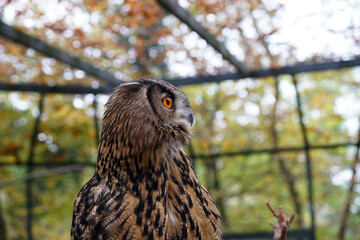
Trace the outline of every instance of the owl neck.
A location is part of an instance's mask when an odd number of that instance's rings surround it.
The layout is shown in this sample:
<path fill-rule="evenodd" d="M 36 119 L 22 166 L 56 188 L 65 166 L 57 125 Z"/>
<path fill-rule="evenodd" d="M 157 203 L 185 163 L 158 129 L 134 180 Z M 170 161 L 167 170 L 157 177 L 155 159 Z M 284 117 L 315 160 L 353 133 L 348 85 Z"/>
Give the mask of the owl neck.
<path fill-rule="evenodd" d="M 140 151 L 134 148 L 130 145 L 112 143 L 108 141 L 101 141 L 99 145 L 99 150 L 95 176 L 111 181 L 117 179 L 123 181 L 126 177 L 132 181 L 141 181 L 147 178 L 162 177 L 160 178 L 168 179 L 169 169 L 169 164 L 166 159 L 167 157 L 163 152 L 161 147 L 154 147 Z"/>

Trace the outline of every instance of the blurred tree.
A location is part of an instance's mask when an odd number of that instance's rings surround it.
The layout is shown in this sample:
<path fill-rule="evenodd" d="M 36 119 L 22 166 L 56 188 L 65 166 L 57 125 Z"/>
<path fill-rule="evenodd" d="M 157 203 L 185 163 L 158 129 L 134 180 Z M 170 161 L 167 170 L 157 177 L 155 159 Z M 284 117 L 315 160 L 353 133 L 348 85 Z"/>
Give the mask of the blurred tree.
<path fill-rule="evenodd" d="M 5 240 L 7 239 L 6 234 L 7 236 L 6 225 L 5 218 L 4 218 L 1 208 L 1 204 L 0 207 L 0 240 Z"/>

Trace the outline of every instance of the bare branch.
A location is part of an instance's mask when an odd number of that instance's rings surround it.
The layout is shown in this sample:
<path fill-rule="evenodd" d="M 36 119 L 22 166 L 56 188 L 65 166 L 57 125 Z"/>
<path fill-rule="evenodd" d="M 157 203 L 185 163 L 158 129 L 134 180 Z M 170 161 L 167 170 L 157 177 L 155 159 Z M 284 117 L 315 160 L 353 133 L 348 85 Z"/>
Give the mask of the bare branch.
<path fill-rule="evenodd" d="M 287 238 L 287 231 L 290 226 L 292 223 L 295 217 L 295 213 L 292 213 L 292 214 L 289 220 L 286 219 L 286 216 L 284 210 L 282 206 L 279 206 L 279 212 L 276 212 L 272 207 L 268 201 L 267 200 L 266 204 L 269 209 L 272 213 L 277 219 L 277 223 L 276 224 L 270 223 L 274 230 L 274 235 L 273 239 L 276 240 L 286 240 Z"/>

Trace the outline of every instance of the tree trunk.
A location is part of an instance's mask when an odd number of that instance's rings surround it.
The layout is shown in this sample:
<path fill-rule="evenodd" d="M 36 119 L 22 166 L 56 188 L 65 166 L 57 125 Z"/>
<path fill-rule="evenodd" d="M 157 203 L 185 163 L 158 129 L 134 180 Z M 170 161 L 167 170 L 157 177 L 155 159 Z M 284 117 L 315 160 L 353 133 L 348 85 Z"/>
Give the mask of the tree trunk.
<path fill-rule="evenodd" d="M 1 209 L 1 204 L 0 206 L 0 240 L 5 240 L 7 239 L 6 234 L 6 224 L 5 219 L 3 213 Z"/>
<path fill-rule="evenodd" d="M 353 161 L 352 166 L 352 177 L 350 181 L 350 186 L 348 190 L 342 217 L 341 219 L 339 235 L 338 236 L 339 240 L 344 240 L 347 227 L 348 227 L 349 212 L 351 204 L 353 200 L 354 188 L 356 181 L 356 176 L 357 172 L 356 169 L 357 165 L 360 161 L 359 157 L 360 151 L 360 127 L 359 129 L 358 138 L 356 154 Z"/>
<path fill-rule="evenodd" d="M 299 200 L 299 195 L 296 189 L 295 182 L 295 178 L 291 172 L 286 166 L 284 158 L 282 157 L 280 153 L 276 153 L 272 156 L 278 162 L 280 171 L 282 174 L 286 183 L 288 186 L 291 196 L 295 211 L 297 216 L 296 219 L 296 223 L 298 227 L 303 228 L 304 224 L 302 216 L 302 206 L 300 201 Z M 272 112 L 272 120 L 271 129 L 273 140 L 274 145 L 274 149 L 278 149 L 278 138 L 276 128 L 276 117 L 277 105 L 279 98 L 279 91 L 278 80 L 279 79 L 275 78 L 275 101 Z"/>

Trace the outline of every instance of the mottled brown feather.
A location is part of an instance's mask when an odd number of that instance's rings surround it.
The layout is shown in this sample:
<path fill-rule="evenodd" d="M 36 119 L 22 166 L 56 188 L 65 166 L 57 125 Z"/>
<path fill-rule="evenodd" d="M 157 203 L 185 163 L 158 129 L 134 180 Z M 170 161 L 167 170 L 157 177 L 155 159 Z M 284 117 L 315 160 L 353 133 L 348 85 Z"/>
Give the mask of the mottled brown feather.
<path fill-rule="evenodd" d="M 192 124 L 192 113 L 186 98 L 182 92 L 171 84 L 159 80 L 143 79 L 122 85 L 117 88 L 108 101 L 102 124 L 102 129 L 97 164 L 95 174 L 81 189 L 75 201 L 71 234 L 71 239 L 221 239 L 220 216 L 218 211 L 208 192 L 200 185 L 189 160 L 182 148 L 187 142 L 190 136 L 190 128 Z M 172 97 L 175 105 L 173 109 L 166 109 L 161 104 L 161 99 L 165 94 Z"/>

